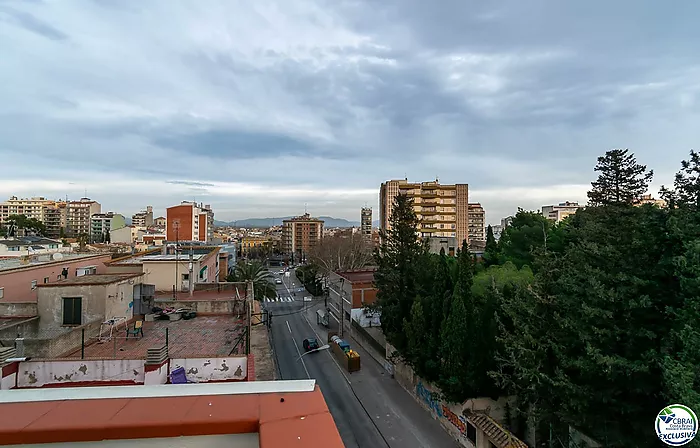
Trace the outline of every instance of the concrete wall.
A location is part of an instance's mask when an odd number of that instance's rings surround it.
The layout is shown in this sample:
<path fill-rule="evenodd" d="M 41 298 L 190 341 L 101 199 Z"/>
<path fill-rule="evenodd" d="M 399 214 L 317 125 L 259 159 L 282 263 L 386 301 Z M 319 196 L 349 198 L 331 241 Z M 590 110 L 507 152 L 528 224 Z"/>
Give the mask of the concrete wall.
<path fill-rule="evenodd" d="M 203 358 L 175 359 L 171 359 L 170 364 L 170 374 L 174 370 L 180 367 L 184 367 L 188 381 L 198 383 L 202 382 L 239 380 L 245 381 L 247 377 L 247 363 L 248 359 L 245 355 L 241 357 Z"/>
<path fill-rule="evenodd" d="M 154 305 L 163 308 L 169 307 L 180 308 L 188 308 L 192 309 L 199 314 L 237 314 L 245 311 L 241 301 L 229 300 L 181 300 L 177 301 L 173 300 L 162 300 L 156 299 Z"/>
<path fill-rule="evenodd" d="M 0 316 L 5 317 L 25 317 L 36 316 L 38 313 L 37 303 L 33 302 L 8 302 L 0 301 Z"/>
<path fill-rule="evenodd" d="M 105 321 L 106 301 L 108 288 L 107 285 L 67 285 L 62 287 L 53 287 L 39 288 L 38 301 L 38 313 L 40 320 L 39 322 L 41 331 L 52 331 L 66 328 L 63 324 L 63 297 L 82 297 L 82 315 L 81 324 L 98 320 Z"/>
<path fill-rule="evenodd" d="M 179 285 L 177 285 L 178 290 L 187 291 L 187 281 L 183 280 L 183 275 L 189 273 L 189 261 L 186 256 L 183 256 L 183 260 L 179 262 L 172 261 L 144 261 L 143 266 L 143 271 L 145 275 L 144 283 L 155 285 L 155 291 L 172 291 L 175 282 L 176 266 L 177 264 L 177 274 L 179 278 Z M 197 278 L 199 271 L 199 261 L 193 261 L 193 273 Z"/>
<path fill-rule="evenodd" d="M 143 266 L 140 264 L 134 264 L 132 265 L 110 265 L 106 266 L 106 274 L 122 274 L 143 273 Z"/>
<path fill-rule="evenodd" d="M 137 384 L 144 384 L 144 360 L 108 360 L 61 360 L 31 361 L 21 362 L 18 369 L 17 386 L 21 388 L 56 386 L 61 385 L 65 387 L 92 384 L 102 382 L 121 382 Z"/>
<path fill-rule="evenodd" d="M 105 311 L 104 320 L 114 317 L 124 317 L 128 320 L 133 317 L 133 311 L 134 285 L 142 282 L 142 277 L 137 277 L 115 284 L 108 285 L 105 300 Z"/>
<path fill-rule="evenodd" d="M 2 271 L 0 273 L 0 285 L 4 290 L 3 298 L 0 303 L 9 302 L 37 302 L 37 289 L 32 289 L 32 281 L 36 281 L 37 284 L 52 283 L 62 278 L 61 275 L 63 268 L 68 268 L 68 278 L 76 278 L 76 268 L 97 265 L 97 274 L 103 274 L 106 270 L 104 263 L 111 259 L 111 254 L 101 254 L 96 256 L 25 266 L 20 268 Z"/>

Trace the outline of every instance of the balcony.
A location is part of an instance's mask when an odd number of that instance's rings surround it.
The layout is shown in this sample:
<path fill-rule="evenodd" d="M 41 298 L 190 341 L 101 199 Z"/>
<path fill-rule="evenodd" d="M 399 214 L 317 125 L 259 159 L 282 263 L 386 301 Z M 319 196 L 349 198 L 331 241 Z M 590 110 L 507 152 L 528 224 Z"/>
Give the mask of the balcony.
<path fill-rule="evenodd" d="M 437 195 L 437 190 L 423 190 L 420 194 L 421 197 L 426 198 L 437 198 L 438 194 Z"/>

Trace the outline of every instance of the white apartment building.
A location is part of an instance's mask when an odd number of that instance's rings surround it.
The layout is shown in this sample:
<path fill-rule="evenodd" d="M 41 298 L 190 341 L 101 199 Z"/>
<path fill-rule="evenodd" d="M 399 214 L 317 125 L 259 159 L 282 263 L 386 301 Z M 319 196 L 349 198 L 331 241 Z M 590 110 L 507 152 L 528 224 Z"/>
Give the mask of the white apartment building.
<path fill-rule="evenodd" d="M 101 213 L 92 215 L 91 220 L 91 242 L 98 242 L 100 243 L 105 242 L 106 235 L 109 234 L 112 230 L 116 230 L 126 226 L 126 221 L 124 216 L 120 214 L 116 214 L 112 212 L 104 214 Z"/>
<path fill-rule="evenodd" d="M 568 202 L 559 203 L 558 205 L 542 206 L 542 215 L 548 219 L 552 220 L 556 222 L 560 222 L 568 216 L 575 214 L 578 209 L 582 208 L 584 207 L 576 202 Z"/>
<path fill-rule="evenodd" d="M 21 198 L 13 196 L 6 201 L 0 202 L 0 225 L 11 215 L 21 215 L 41 221 L 46 226 L 46 236 L 52 238 L 58 238 L 61 234 L 61 229 L 65 228 L 66 224 L 66 202 L 50 200 L 43 197 Z"/>
<path fill-rule="evenodd" d="M 485 212 L 480 203 L 468 203 L 469 235 L 469 242 L 486 241 L 485 220 Z"/>

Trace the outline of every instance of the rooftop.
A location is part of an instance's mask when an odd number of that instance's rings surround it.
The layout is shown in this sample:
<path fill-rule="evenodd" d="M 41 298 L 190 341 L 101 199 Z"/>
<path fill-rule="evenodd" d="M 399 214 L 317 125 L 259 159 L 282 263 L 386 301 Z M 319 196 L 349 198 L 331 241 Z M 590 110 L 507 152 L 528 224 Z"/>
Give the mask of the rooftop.
<path fill-rule="evenodd" d="M 26 236 L 24 237 L 19 237 L 8 239 L 1 239 L 0 244 L 10 247 L 33 245 L 62 244 L 61 240 L 55 240 L 43 237 L 31 236 Z"/>
<path fill-rule="evenodd" d="M 372 269 L 367 269 L 351 271 L 338 272 L 337 274 L 352 283 L 358 282 L 370 282 L 374 280 L 375 268 L 370 268 Z"/>
<path fill-rule="evenodd" d="M 160 262 L 158 261 L 169 262 L 177 261 L 186 262 L 189 260 L 189 254 L 180 254 L 179 256 L 173 255 L 168 255 L 157 254 L 153 255 L 144 255 L 127 258 L 128 259 L 114 261 L 111 265 L 118 265 L 141 264 L 144 262 Z M 205 257 L 208 254 L 193 254 L 193 261 L 198 261 Z"/>
<path fill-rule="evenodd" d="M 100 274 L 86 275 L 70 279 L 64 279 L 50 283 L 37 285 L 37 287 L 47 288 L 48 287 L 55 287 L 79 285 L 103 285 L 120 282 L 125 280 L 143 275 L 140 273 L 135 273 L 133 274 Z"/>
<path fill-rule="evenodd" d="M 51 254 L 34 255 L 25 263 L 22 262 L 23 257 L 0 258 L 0 272 L 20 268 L 34 267 L 53 263 L 58 264 L 64 263 L 67 261 L 74 261 L 84 259 L 88 259 L 92 257 L 96 258 L 102 256 L 109 255 L 105 253 L 99 254 L 92 253 L 88 254 L 66 253 L 59 254 Z M 57 259 L 52 258 L 56 255 L 60 258 Z"/>
<path fill-rule="evenodd" d="M 245 321 L 231 315 L 215 315 L 205 316 L 199 315 L 192 319 L 172 321 L 164 320 L 158 320 L 151 322 L 143 322 L 143 337 L 135 337 L 125 338 L 124 329 L 117 333 L 117 337 L 104 343 L 95 342 L 85 347 L 85 358 L 144 359 L 149 348 L 161 346 L 166 343 L 166 328 L 168 350 L 170 357 L 174 359 L 181 358 L 215 356 L 230 356 L 234 350 L 242 352 L 245 348 L 242 339 L 239 343 L 239 338 L 245 327 Z M 81 358 L 81 353 L 79 349 L 68 357 L 73 358 Z"/>
<path fill-rule="evenodd" d="M 156 444 L 159 438 L 171 438 L 168 447 L 175 442 L 181 446 L 227 446 L 231 447 L 292 448 L 340 448 L 344 446 L 320 390 L 313 380 L 290 381 L 134 386 L 9 390 L 0 392 L 0 413 L 4 416 L 0 423 L 0 445 L 50 443 L 71 443 L 63 446 L 79 446 L 76 442 L 94 442 L 85 446 L 96 446 L 99 441 L 130 440 L 149 438 L 152 446 L 166 446 L 166 443 Z M 216 444 L 214 439 L 202 436 L 229 436 L 228 445 Z M 197 445 L 186 443 L 180 437 L 187 437 Z M 230 435 L 250 434 L 247 439 Z"/>

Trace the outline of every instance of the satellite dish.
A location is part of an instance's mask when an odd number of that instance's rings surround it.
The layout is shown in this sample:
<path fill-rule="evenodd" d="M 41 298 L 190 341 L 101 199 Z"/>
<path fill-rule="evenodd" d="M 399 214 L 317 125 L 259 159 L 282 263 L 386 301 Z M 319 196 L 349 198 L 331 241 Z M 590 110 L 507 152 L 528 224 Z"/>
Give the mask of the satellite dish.
<path fill-rule="evenodd" d="M 52 256 L 53 260 L 58 261 L 59 261 L 63 259 L 63 255 L 60 253 L 54 253 Z"/>

